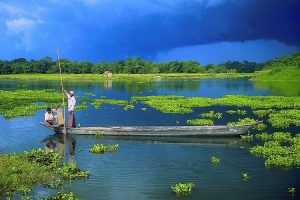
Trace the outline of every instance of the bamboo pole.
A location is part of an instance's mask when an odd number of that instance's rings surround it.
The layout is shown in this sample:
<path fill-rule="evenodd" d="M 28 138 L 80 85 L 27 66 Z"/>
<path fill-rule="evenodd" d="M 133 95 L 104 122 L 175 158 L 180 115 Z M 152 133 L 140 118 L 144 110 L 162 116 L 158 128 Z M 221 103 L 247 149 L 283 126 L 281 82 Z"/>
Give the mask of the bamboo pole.
<path fill-rule="evenodd" d="M 58 63 L 60 74 L 61 84 L 62 94 L 63 110 L 63 114 L 64 126 L 63 133 L 65 134 L 67 133 L 66 128 L 65 113 L 65 104 L 64 97 L 64 93 L 63 89 L 64 91 L 63 80 L 61 66 L 59 53 L 59 49 L 57 46 L 57 57 Z"/>

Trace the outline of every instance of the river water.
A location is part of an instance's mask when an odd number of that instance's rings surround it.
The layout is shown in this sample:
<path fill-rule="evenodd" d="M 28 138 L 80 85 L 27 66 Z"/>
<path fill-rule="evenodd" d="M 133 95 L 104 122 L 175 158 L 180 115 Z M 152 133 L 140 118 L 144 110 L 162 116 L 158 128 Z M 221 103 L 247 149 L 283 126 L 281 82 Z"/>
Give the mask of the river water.
<path fill-rule="evenodd" d="M 44 111 L 38 111 L 35 116 L 6 120 L 0 115 L 0 153 L 20 152 L 34 148 L 44 148 L 46 143 L 52 142 L 66 150 L 66 159 L 77 163 L 80 169 L 91 171 L 91 177 L 87 180 L 73 181 L 67 184 L 66 189 L 74 192 L 79 198 L 94 199 L 179 199 L 170 192 L 170 185 L 180 182 L 194 182 L 198 188 L 186 199 L 296 199 L 288 195 L 287 188 L 292 187 L 300 188 L 300 174 L 298 169 L 286 171 L 279 169 L 266 169 L 263 159 L 254 157 L 249 153 L 248 148 L 252 145 L 241 141 L 239 138 L 167 138 L 163 139 L 153 138 L 131 138 L 80 136 L 68 136 L 66 143 L 62 146 L 62 137 L 53 135 L 51 131 L 39 125 L 39 122 L 43 120 Z M 299 95 L 299 91 L 293 85 L 284 87 L 279 84 L 255 84 L 247 79 L 241 78 L 239 79 L 212 79 L 143 82 L 83 82 L 79 83 L 67 82 L 65 87 L 69 90 L 74 90 L 77 96 L 84 96 L 89 95 L 90 99 L 103 97 L 119 99 L 129 99 L 133 96 L 150 95 L 171 95 L 221 97 L 228 94 L 263 95 Z M 187 119 L 195 118 L 199 113 L 208 111 L 213 108 L 195 109 L 195 113 L 185 114 L 163 114 L 158 111 L 143 105 L 138 105 L 132 110 L 125 111 L 118 105 L 103 105 L 100 110 L 89 106 L 89 109 L 76 112 L 77 122 L 84 126 L 129 125 L 177 125 L 184 125 Z M 0 81 L 0 89 L 5 90 L 28 89 L 54 89 L 59 91 L 59 83 L 54 81 Z M 114 144 L 120 144 L 120 149 L 113 155 L 93 155 L 87 151 L 95 143 Z M 45 196 L 56 191 L 38 187 L 34 192 L 34 196 Z M 223 107 L 214 107 L 214 111 L 223 111 L 223 119 L 217 120 L 215 124 L 224 124 L 231 116 L 225 114 Z M 216 156 L 221 159 L 221 163 L 215 166 L 210 163 L 211 156 Z M 241 172 L 247 172 L 251 178 L 246 182 L 242 180 Z M 75 154 L 74 159 L 68 156 L 73 150 Z M 146 107 L 147 111 L 142 111 L 141 107 Z"/>

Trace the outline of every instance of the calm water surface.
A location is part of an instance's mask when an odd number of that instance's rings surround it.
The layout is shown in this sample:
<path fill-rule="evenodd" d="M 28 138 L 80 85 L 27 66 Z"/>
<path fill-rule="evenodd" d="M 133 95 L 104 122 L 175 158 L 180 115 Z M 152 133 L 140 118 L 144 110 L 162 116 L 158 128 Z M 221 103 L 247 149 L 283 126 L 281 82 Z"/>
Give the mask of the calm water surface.
<path fill-rule="evenodd" d="M 91 172 L 90 179 L 83 181 L 75 181 L 66 184 L 66 189 L 75 192 L 79 198 L 96 199 L 179 199 L 170 193 L 170 186 L 178 182 L 195 182 L 198 188 L 187 199 L 296 199 L 298 196 L 290 197 L 287 192 L 288 187 L 300 188 L 300 175 L 299 170 L 284 171 L 279 169 L 265 169 L 262 158 L 256 158 L 250 155 L 248 149 L 252 145 L 243 142 L 238 138 L 223 138 L 219 139 L 207 138 L 168 138 L 164 139 L 152 138 L 125 138 L 85 136 L 69 136 L 64 146 L 61 136 L 56 136 L 38 124 L 43 118 L 44 111 L 39 111 L 36 116 L 6 120 L 0 115 L 0 153 L 20 152 L 34 148 L 44 147 L 47 142 L 55 143 L 58 151 L 66 149 L 66 159 L 77 163 L 80 168 Z M 227 94 L 266 95 L 299 95 L 299 89 L 294 85 L 285 87 L 294 89 L 281 89 L 284 87 L 274 84 L 254 84 L 246 79 L 206 79 L 198 81 L 168 81 L 146 82 L 130 82 L 66 83 L 66 88 L 75 91 L 78 96 L 85 96 L 89 93 L 95 93 L 89 98 L 98 98 L 102 96 L 118 99 L 129 99 L 133 96 L 140 95 L 172 95 L 222 97 Z M 213 108 L 197 108 L 194 113 L 186 114 L 165 114 L 143 105 L 137 105 L 134 110 L 125 111 L 119 106 L 104 105 L 101 109 L 97 110 L 92 107 L 86 110 L 76 112 L 77 120 L 83 126 L 122 125 L 176 125 L 176 120 L 183 126 L 187 119 L 195 118 L 202 112 L 207 112 Z M 25 89 L 55 89 L 59 92 L 59 82 L 44 82 L 0 81 L 0 89 L 8 90 Z M 117 143 L 121 146 L 115 155 L 93 155 L 87 151 L 95 143 L 113 144 Z M 224 113 L 227 108 L 214 106 L 214 110 L 223 112 L 222 119 L 216 120 L 216 124 L 225 124 L 228 118 L 237 119 Z M 54 191 L 38 188 L 34 191 L 36 196 L 45 196 Z M 222 159 L 220 165 L 214 166 L 210 164 L 210 156 L 216 156 Z M 241 172 L 248 172 L 251 177 L 249 181 L 243 182 Z M 75 157 L 70 159 L 68 155 L 70 151 L 75 151 Z M 147 107 L 147 111 L 142 111 L 141 107 Z"/>

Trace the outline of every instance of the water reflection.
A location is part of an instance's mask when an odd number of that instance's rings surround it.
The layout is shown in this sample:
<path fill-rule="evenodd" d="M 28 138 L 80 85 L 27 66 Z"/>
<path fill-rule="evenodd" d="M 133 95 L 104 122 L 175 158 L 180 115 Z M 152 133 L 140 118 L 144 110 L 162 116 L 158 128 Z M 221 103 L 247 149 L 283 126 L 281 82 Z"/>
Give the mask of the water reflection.
<path fill-rule="evenodd" d="M 65 156 L 67 152 L 66 150 L 66 146 L 68 146 L 68 151 L 70 158 L 74 157 L 75 153 L 76 141 L 75 137 L 72 135 L 56 134 L 52 134 L 54 135 L 50 135 L 41 142 L 45 143 L 45 148 L 53 149 L 55 153 L 56 152 L 58 153 L 62 156 Z"/>
<path fill-rule="evenodd" d="M 256 82 L 257 81 L 253 82 L 255 88 L 262 89 L 271 90 L 272 92 L 273 93 L 277 95 L 292 96 L 300 96 L 300 91 L 299 82 L 290 82 L 284 81 L 286 82 L 280 81 L 276 81 Z"/>
<path fill-rule="evenodd" d="M 238 137 L 222 137 L 218 138 L 214 137 L 163 137 L 135 136 L 103 136 L 100 138 L 98 138 L 93 135 L 77 135 L 75 136 L 78 140 L 83 141 L 90 141 L 101 140 L 101 142 L 109 142 L 113 140 L 122 142 L 123 141 L 136 142 L 149 143 L 153 143 L 155 144 L 164 143 L 185 144 L 209 146 L 220 146 L 224 147 L 243 148 L 248 148 L 252 146 L 252 144 L 248 142 L 243 141 Z"/>

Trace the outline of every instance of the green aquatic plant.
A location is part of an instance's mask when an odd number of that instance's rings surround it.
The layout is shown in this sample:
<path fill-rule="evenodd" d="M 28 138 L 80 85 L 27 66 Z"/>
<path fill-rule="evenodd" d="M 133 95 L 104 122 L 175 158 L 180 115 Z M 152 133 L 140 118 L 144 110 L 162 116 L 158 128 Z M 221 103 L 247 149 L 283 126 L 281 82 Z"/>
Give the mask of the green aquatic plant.
<path fill-rule="evenodd" d="M 59 172 L 63 178 L 67 180 L 76 179 L 85 179 L 89 177 L 90 172 L 88 171 L 83 171 L 78 168 L 75 163 L 66 163 L 68 164 L 63 164 L 65 165 L 61 168 L 60 168 Z"/>
<path fill-rule="evenodd" d="M 6 197 L 9 199 L 20 194 L 21 194 L 22 199 L 27 199 L 30 197 L 26 194 L 35 186 L 38 185 L 42 185 L 49 188 L 53 188 L 58 187 L 61 183 L 61 179 L 68 179 L 68 180 L 77 178 L 88 178 L 89 172 L 83 171 L 77 168 L 75 164 L 67 164 L 61 167 L 62 157 L 58 154 L 49 149 L 44 150 L 40 149 L 34 149 L 23 153 L 5 154 L 0 154 L 0 197 Z"/>
<path fill-rule="evenodd" d="M 80 103 L 85 105 L 87 102 L 91 102 L 93 100 L 91 99 L 90 98 L 86 96 L 82 96 L 80 99 L 79 103 L 80 101 Z"/>
<path fill-rule="evenodd" d="M 256 135 L 257 138 L 263 141 L 263 145 L 257 145 L 251 148 L 250 149 L 250 153 L 256 156 L 265 158 L 265 166 L 269 168 L 270 167 L 277 167 L 285 169 L 296 168 L 300 168 L 300 135 L 298 134 L 292 137 L 290 133 L 276 132 L 272 134 L 267 134 L 265 133 Z"/>
<path fill-rule="evenodd" d="M 226 113 L 231 114 L 245 115 L 247 114 L 246 110 L 242 110 L 239 109 L 235 110 L 227 110 Z"/>
<path fill-rule="evenodd" d="M 30 161 L 32 161 L 44 166 L 47 166 L 51 168 L 56 168 L 61 163 L 62 157 L 62 156 L 57 153 L 54 153 L 52 149 L 46 149 L 44 150 L 40 148 L 38 149 L 33 149 L 30 151 L 25 151 L 23 155 L 24 157 Z"/>
<path fill-rule="evenodd" d="M 259 140 L 264 141 L 262 142 L 272 140 L 273 137 L 272 134 L 264 133 L 259 133 L 261 134 L 256 134 L 255 137 Z"/>
<path fill-rule="evenodd" d="M 169 95 L 171 96 L 138 96 L 132 97 L 131 101 L 136 102 L 140 102 L 141 104 L 145 104 L 151 107 L 164 113 L 189 113 L 193 112 L 193 108 L 199 107 L 220 106 L 226 106 L 247 107 L 253 109 L 264 109 L 264 110 L 277 108 L 278 109 L 300 109 L 300 97 L 292 96 L 294 97 L 274 96 L 257 96 L 235 95 L 227 95 L 223 97 L 219 98 L 197 97 L 193 97 L 175 96 Z M 241 109 L 240 114 L 244 113 Z"/>
<path fill-rule="evenodd" d="M 292 196 L 294 196 L 296 192 L 296 188 L 294 187 L 289 187 L 288 189 L 288 193 Z"/>
<path fill-rule="evenodd" d="M 289 110 L 282 110 L 271 113 L 269 116 L 268 122 L 273 126 L 271 127 L 280 128 L 287 128 L 291 125 L 293 125 L 300 126 L 300 110 L 298 109 L 293 109 Z"/>
<path fill-rule="evenodd" d="M 211 163 L 214 165 L 218 165 L 220 162 L 220 158 L 213 156 L 211 158 Z"/>
<path fill-rule="evenodd" d="M 221 119 L 222 117 L 222 113 L 218 112 L 215 113 L 214 111 L 210 111 L 207 113 L 201 113 L 200 116 L 204 118 L 214 118 Z"/>
<path fill-rule="evenodd" d="M 84 110 L 90 108 L 86 105 L 77 105 L 76 108 L 77 111 Z"/>
<path fill-rule="evenodd" d="M 62 179 L 58 178 L 56 179 L 51 181 L 45 185 L 45 187 L 50 188 L 57 188 L 61 186 L 62 184 Z"/>
<path fill-rule="evenodd" d="M 74 195 L 75 194 L 71 192 L 69 193 L 59 192 L 56 194 L 54 194 L 44 198 L 41 200 L 79 200 L 79 198 L 78 198 Z"/>
<path fill-rule="evenodd" d="M 119 147 L 119 144 L 112 144 L 107 146 L 103 144 L 96 144 L 91 148 L 90 147 L 89 152 L 96 154 L 114 153 L 116 152 Z"/>
<path fill-rule="evenodd" d="M 186 196 L 190 195 L 192 191 L 196 188 L 196 185 L 193 183 L 178 183 L 176 184 L 171 186 L 171 191 L 177 196 Z"/>
<path fill-rule="evenodd" d="M 235 126 L 250 125 L 256 123 L 256 120 L 252 119 L 247 117 L 247 118 L 240 119 L 236 122 L 230 122 L 226 124 L 229 126 Z"/>
<path fill-rule="evenodd" d="M 249 134 L 245 135 L 242 135 L 240 136 L 242 141 L 251 142 L 253 141 L 253 135 Z"/>
<path fill-rule="evenodd" d="M 132 104 L 126 104 L 123 108 L 124 111 L 131 110 L 129 109 L 134 109 L 134 105 Z"/>
<path fill-rule="evenodd" d="M 106 97 L 102 97 L 99 99 L 95 99 L 90 102 L 92 102 L 91 104 L 95 106 L 96 109 L 100 109 L 101 105 L 104 104 L 118 105 L 125 106 L 128 104 L 128 101 L 124 100 L 108 99 Z"/>
<path fill-rule="evenodd" d="M 256 125 L 255 124 L 254 129 L 255 129 L 259 131 L 261 131 L 267 128 L 267 125 L 263 124 L 264 123 L 260 123 Z"/>
<path fill-rule="evenodd" d="M 36 111 L 50 107 L 56 107 L 61 101 L 61 94 L 55 92 L 51 90 L 22 90 L 8 91 L 0 90 L 0 115 L 3 115 L 5 119 L 10 119 L 18 117 L 30 116 L 34 115 Z"/>
<path fill-rule="evenodd" d="M 250 177 L 248 173 L 246 172 L 242 172 L 241 175 L 242 175 L 242 179 L 245 181 L 248 181 Z"/>
<path fill-rule="evenodd" d="M 254 110 L 252 111 L 253 113 L 254 114 L 258 116 L 258 117 L 262 117 L 267 116 L 275 111 L 274 109 L 260 109 L 258 110 Z"/>
<path fill-rule="evenodd" d="M 140 109 L 143 111 L 146 111 L 148 109 L 144 107 Z"/>
<path fill-rule="evenodd" d="M 33 187 L 38 184 L 47 184 L 49 180 L 56 176 L 56 172 L 52 167 L 57 165 L 53 163 L 58 163 L 56 160 L 57 156 L 51 156 L 48 152 L 43 155 L 47 155 L 51 158 L 47 159 L 42 156 L 42 159 L 36 159 L 38 156 L 30 157 L 29 158 L 28 154 L 0 154 L 0 197 L 4 195 L 4 196 L 11 197 L 19 192 L 24 193 L 25 190 L 29 190 Z M 38 153 L 39 155 L 42 153 Z"/>
<path fill-rule="evenodd" d="M 210 126 L 214 124 L 214 121 L 209 119 L 190 119 L 192 120 L 187 120 L 187 124 L 189 125 L 198 126 Z"/>

